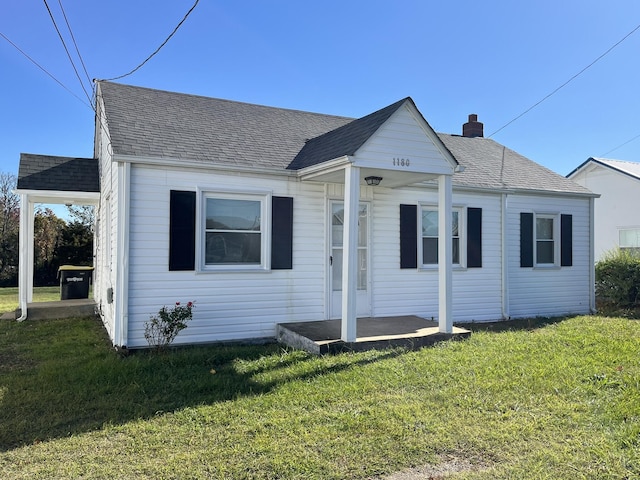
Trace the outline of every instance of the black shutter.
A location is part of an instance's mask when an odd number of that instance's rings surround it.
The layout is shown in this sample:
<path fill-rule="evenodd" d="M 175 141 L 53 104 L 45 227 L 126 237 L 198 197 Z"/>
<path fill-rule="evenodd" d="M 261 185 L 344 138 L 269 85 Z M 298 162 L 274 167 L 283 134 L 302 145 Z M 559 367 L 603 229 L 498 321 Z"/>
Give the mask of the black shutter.
<path fill-rule="evenodd" d="M 271 270 L 286 269 L 292 269 L 292 258 L 293 216 L 293 198 L 289 197 L 280 197 L 272 196 L 272 203 L 271 247 Z"/>
<path fill-rule="evenodd" d="M 192 191 L 180 191 L 170 190 L 170 197 L 169 240 L 169 270 L 176 271 L 191 270 L 195 270 L 195 242 L 196 234 L 195 230 L 196 210 L 196 193 Z"/>
<path fill-rule="evenodd" d="M 467 208 L 467 268 L 478 268 L 482 267 L 482 208 Z"/>
<path fill-rule="evenodd" d="M 561 266 L 572 266 L 572 215 L 566 214 L 561 214 Z"/>
<path fill-rule="evenodd" d="M 520 267 L 533 267 L 533 250 L 534 246 L 533 231 L 533 213 L 528 213 L 520 212 Z"/>
<path fill-rule="evenodd" d="M 417 205 L 406 205 L 400 204 L 400 269 L 417 268 L 417 250 L 418 246 L 417 239 Z"/>

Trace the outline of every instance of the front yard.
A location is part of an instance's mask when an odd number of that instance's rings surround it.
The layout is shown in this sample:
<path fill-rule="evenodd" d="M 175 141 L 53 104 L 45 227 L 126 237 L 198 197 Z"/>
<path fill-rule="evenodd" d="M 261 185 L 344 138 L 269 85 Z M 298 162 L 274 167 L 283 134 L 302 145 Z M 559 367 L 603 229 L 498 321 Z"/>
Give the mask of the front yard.
<path fill-rule="evenodd" d="M 380 478 L 408 467 L 455 461 L 463 466 L 450 478 L 640 478 L 640 322 L 636 320 L 584 316 L 546 324 L 531 322 L 531 328 L 500 332 L 476 331 L 468 341 L 447 343 L 418 351 L 392 350 L 316 358 L 277 346 L 218 346 L 183 348 L 163 354 L 140 352 L 121 358 L 111 349 L 100 322 L 87 318 L 19 323 L 0 320 L 0 478 L 206 479 L 278 478 L 355 479 Z"/>

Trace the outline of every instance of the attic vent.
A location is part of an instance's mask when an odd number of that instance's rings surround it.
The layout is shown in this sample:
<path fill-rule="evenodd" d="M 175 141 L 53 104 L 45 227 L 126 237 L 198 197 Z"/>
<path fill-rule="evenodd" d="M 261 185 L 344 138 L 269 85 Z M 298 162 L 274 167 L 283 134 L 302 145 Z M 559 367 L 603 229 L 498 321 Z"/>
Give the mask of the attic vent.
<path fill-rule="evenodd" d="M 478 137 L 483 137 L 483 123 L 477 121 L 477 114 L 469 114 L 467 123 L 463 124 L 462 131 L 462 136 L 471 138 Z"/>

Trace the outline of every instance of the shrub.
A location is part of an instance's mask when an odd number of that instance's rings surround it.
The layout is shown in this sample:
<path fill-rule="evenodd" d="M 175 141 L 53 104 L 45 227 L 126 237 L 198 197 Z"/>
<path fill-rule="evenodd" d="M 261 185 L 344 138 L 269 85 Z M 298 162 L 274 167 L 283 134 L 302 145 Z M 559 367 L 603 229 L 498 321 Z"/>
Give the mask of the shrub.
<path fill-rule="evenodd" d="M 193 302 L 189 301 L 186 305 L 181 305 L 179 301 L 171 308 L 164 306 L 160 309 L 157 315 L 152 315 L 147 323 L 145 323 L 145 337 L 150 346 L 160 350 L 165 348 L 173 341 L 180 331 L 187 327 L 187 322 L 192 319 L 192 310 L 194 306 Z"/>
<path fill-rule="evenodd" d="M 638 306 L 640 298 L 640 255 L 636 254 L 631 251 L 616 249 L 607 253 L 603 259 L 595 264 L 596 295 L 599 301 L 606 306 L 618 308 L 632 308 Z"/>

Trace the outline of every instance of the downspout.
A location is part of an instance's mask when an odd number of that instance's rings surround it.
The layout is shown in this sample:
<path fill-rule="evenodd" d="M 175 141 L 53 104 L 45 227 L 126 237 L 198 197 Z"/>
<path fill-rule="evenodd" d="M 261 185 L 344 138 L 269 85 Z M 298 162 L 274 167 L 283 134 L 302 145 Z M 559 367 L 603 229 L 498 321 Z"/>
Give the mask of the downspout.
<path fill-rule="evenodd" d="M 126 162 L 124 163 L 118 163 L 118 197 L 117 242 L 116 246 L 117 252 L 116 297 L 115 319 L 120 325 L 119 331 L 116 332 L 115 338 L 117 346 L 126 348 L 128 340 L 128 312 L 129 246 L 130 190 L 130 163 Z"/>
<path fill-rule="evenodd" d="M 509 286 L 508 243 L 507 236 L 508 232 L 507 225 L 507 206 L 508 194 L 504 193 L 501 196 L 501 245 L 502 285 L 502 317 L 505 321 L 510 319 L 509 296 L 510 291 Z"/>
<path fill-rule="evenodd" d="M 28 305 L 32 284 L 29 280 L 29 276 L 33 272 L 29 265 L 33 263 L 33 253 L 34 211 L 33 204 L 29 201 L 28 194 L 20 194 L 20 221 L 19 244 L 19 305 L 21 312 L 21 316 L 15 320 L 19 322 L 26 320 L 28 313 Z"/>
<path fill-rule="evenodd" d="M 596 313 L 595 284 L 595 223 L 594 225 L 595 217 L 595 198 L 591 197 L 589 200 L 589 207 L 590 225 L 589 229 L 590 243 L 589 264 L 590 298 L 590 309 L 591 313 Z"/>

